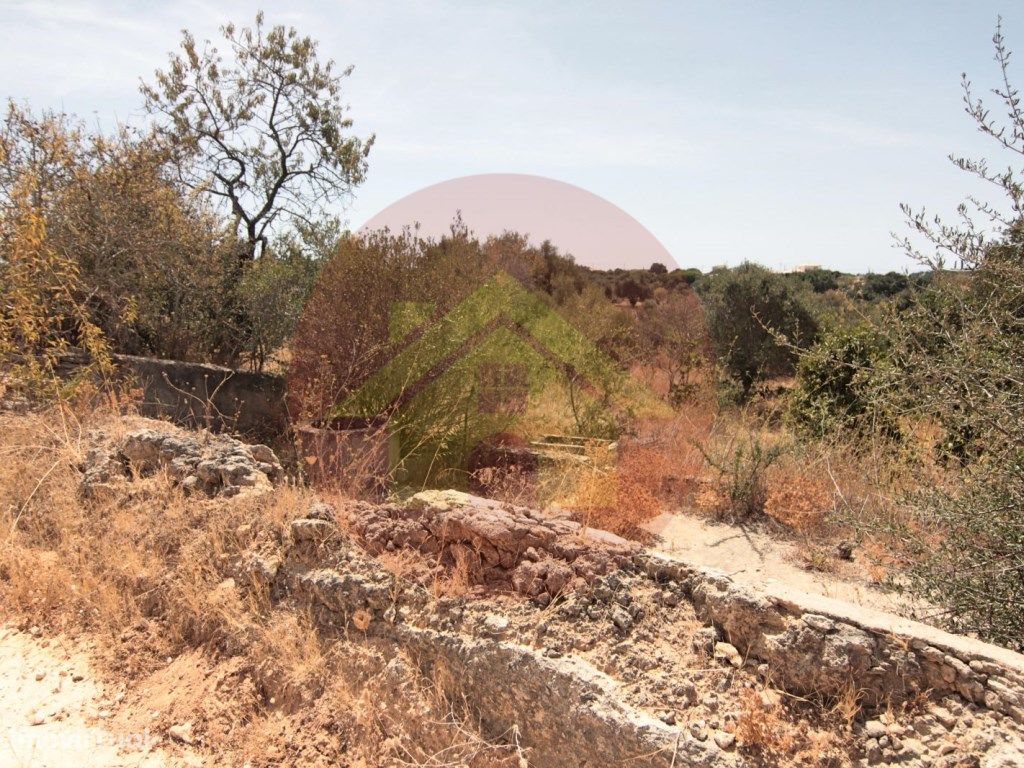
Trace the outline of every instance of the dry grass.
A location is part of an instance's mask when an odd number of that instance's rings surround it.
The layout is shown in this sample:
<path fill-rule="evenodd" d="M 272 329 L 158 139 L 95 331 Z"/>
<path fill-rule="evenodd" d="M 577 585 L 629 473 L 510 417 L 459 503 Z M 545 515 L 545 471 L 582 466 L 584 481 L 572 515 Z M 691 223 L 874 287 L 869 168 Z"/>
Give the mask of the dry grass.
<path fill-rule="evenodd" d="M 703 460 L 696 443 L 707 434 L 711 421 L 708 409 L 692 404 L 672 418 L 648 418 L 635 425 L 633 433 L 619 440 L 618 458 L 612 466 L 593 460 L 564 475 L 555 498 L 560 505 L 572 511 L 575 517 L 586 525 L 611 531 L 623 536 L 643 540 L 647 536 L 641 526 L 667 509 L 677 509 L 685 503 L 699 483 L 699 474 Z"/>
<path fill-rule="evenodd" d="M 849 735 L 850 722 L 845 719 L 845 708 L 838 705 L 829 716 L 812 724 L 800 711 L 800 700 L 787 701 L 786 695 L 769 688 L 760 690 L 746 689 L 741 693 L 739 714 L 736 722 L 735 733 L 740 750 L 758 765 L 814 768 L 846 765 L 848 761 L 846 740 Z"/>
<path fill-rule="evenodd" d="M 821 469 L 789 457 L 769 469 L 767 473 L 764 512 L 767 516 L 802 535 L 810 535 L 821 531 L 829 514 L 834 508 L 834 492 L 827 476 Z"/>
<path fill-rule="evenodd" d="M 255 550 L 267 556 L 280 555 L 287 523 L 304 512 L 314 498 L 308 490 L 284 485 L 272 494 L 226 500 L 189 497 L 159 474 L 82 498 L 77 468 L 97 429 L 112 439 L 127 430 L 120 402 L 105 402 L 84 412 L 62 404 L 40 414 L 0 414 L 0 606 L 8 620 L 93 639 L 100 659 L 121 682 L 139 686 L 124 707 L 147 719 L 132 726 L 162 729 L 176 722 L 192 722 L 204 745 L 222 760 L 249 761 L 254 768 L 280 764 L 323 765 L 446 765 L 507 766 L 515 749 L 482 739 L 470 723 L 405 690 L 400 703 L 420 709 L 429 732 L 415 729 L 410 721 L 381 713 L 381 690 L 395 683 L 380 671 L 384 661 L 357 642 L 333 642 L 312 618 L 272 603 L 266 590 L 245 577 L 244 558 Z M 459 590 L 458 571 L 440 591 Z M 155 709 L 163 713 L 158 721 L 149 719 Z"/>
<path fill-rule="evenodd" d="M 852 546 L 858 567 L 871 580 L 881 584 L 895 581 L 921 553 L 938 544 L 941 533 L 922 519 L 915 508 L 901 500 L 920 487 L 941 487 L 957 481 L 956 475 L 934 461 L 934 431 L 925 424 L 907 432 L 917 439 L 901 449 L 875 438 L 860 439 L 838 433 L 825 440 L 807 441 L 790 432 L 777 413 L 760 413 L 769 406 L 719 413 L 698 448 L 708 457 L 690 501 L 692 508 L 717 520 L 760 523 L 771 533 L 795 540 L 805 566 L 811 570 L 837 570 L 836 546 Z M 778 455 L 759 469 L 753 466 L 751 445 L 766 450 L 778 449 Z"/>

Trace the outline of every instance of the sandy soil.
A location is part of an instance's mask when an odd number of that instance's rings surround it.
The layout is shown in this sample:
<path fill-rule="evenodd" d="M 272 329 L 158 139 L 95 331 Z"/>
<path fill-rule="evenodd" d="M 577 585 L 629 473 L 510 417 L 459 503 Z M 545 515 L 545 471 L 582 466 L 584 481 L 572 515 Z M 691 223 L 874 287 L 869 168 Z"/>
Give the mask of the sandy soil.
<path fill-rule="evenodd" d="M 718 569 L 738 581 L 754 584 L 779 583 L 796 590 L 854 603 L 862 606 L 906 616 L 920 611 L 921 606 L 914 606 L 897 594 L 885 591 L 865 579 L 856 563 L 845 563 L 833 558 L 834 572 L 811 571 L 801 566 L 800 552 L 795 544 L 770 537 L 750 528 L 711 522 L 685 513 L 664 513 L 644 526 L 660 538 L 651 545 L 656 549 L 694 564 Z"/>
<path fill-rule="evenodd" d="M 172 755 L 158 746 L 165 738 L 146 729 L 134 732 L 122 732 L 106 727 L 106 722 L 117 708 L 123 695 L 104 686 L 92 673 L 87 649 L 62 640 L 47 640 L 3 626 L 0 630 L 0 765 L 15 768 L 179 768 L 202 765 L 198 758 L 188 755 Z"/>

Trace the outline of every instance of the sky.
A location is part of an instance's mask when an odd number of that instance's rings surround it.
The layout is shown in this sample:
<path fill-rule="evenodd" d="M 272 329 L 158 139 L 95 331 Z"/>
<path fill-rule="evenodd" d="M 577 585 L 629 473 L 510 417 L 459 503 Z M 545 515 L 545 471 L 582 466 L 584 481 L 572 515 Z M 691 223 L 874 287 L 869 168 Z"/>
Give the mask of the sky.
<path fill-rule="evenodd" d="M 991 38 L 1000 13 L 1009 43 L 1024 52 L 1024 5 L 1017 0 L 957 2 L 928 1 L 684 2 L 514 2 L 345 0 L 255 4 L 243 2 L 27 2 L 0 0 L 0 93 L 42 107 L 65 109 L 103 127 L 142 120 L 138 83 L 163 65 L 185 26 L 200 39 L 216 37 L 223 22 L 249 23 L 261 7 L 270 23 L 290 24 L 319 40 L 321 54 L 356 68 L 344 87 L 358 134 L 376 133 L 367 179 L 343 214 L 355 229 L 394 202 L 429 185 L 472 174 L 532 174 L 576 185 L 622 208 L 658 239 L 681 267 L 708 267 L 752 260 L 780 270 L 808 263 L 849 271 L 913 270 L 916 266 L 892 245 L 891 233 L 904 231 L 900 202 L 946 214 L 978 187 L 946 160 L 951 151 L 1005 162 L 962 112 L 960 74 L 968 71 L 979 90 L 997 85 Z"/>

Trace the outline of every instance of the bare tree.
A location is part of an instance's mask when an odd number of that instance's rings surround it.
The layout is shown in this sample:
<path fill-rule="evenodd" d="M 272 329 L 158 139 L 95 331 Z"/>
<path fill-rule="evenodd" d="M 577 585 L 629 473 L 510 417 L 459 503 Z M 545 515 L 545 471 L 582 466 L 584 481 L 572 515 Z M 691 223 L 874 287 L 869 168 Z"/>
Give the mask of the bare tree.
<path fill-rule="evenodd" d="M 141 84 L 148 113 L 158 116 L 158 132 L 170 148 L 181 183 L 206 192 L 223 202 L 234 218 L 241 243 L 239 260 L 250 261 L 265 249 L 275 226 L 295 220 L 312 223 L 328 205 L 346 196 L 364 179 L 373 136 L 363 140 L 349 133 L 352 123 L 342 93 L 341 81 L 352 72 L 351 66 L 337 72 L 333 61 L 321 62 L 315 41 L 281 25 L 266 30 L 261 11 L 253 28 L 238 29 L 231 23 L 220 29 L 232 55 L 227 61 L 209 41 L 200 49 L 191 33 L 184 29 L 180 53 L 171 53 L 169 69 L 156 72 L 154 85 Z"/>

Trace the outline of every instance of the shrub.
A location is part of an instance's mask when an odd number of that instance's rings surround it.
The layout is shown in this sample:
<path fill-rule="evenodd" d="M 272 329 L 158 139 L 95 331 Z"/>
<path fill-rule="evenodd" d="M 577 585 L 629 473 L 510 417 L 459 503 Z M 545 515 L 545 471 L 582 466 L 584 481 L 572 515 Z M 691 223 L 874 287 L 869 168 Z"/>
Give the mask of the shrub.
<path fill-rule="evenodd" d="M 832 492 L 821 476 L 809 472 L 806 467 L 791 461 L 778 463 L 769 471 L 763 512 L 769 517 L 801 534 L 807 534 L 820 530 L 825 521 L 826 515 L 833 506 Z"/>
<path fill-rule="evenodd" d="M 793 374 L 797 359 L 797 348 L 810 345 L 818 334 L 818 324 L 785 278 L 753 264 L 745 264 L 735 269 L 714 271 L 701 285 L 712 345 L 716 356 L 726 373 L 739 383 L 742 398 L 746 399 L 756 381 Z"/>
<path fill-rule="evenodd" d="M 707 463 L 715 473 L 714 483 L 696 498 L 697 505 L 718 517 L 734 522 L 741 522 L 764 513 L 768 494 L 767 471 L 787 450 L 781 443 L 767 444 L 756 435 L 752 434 L 745 437 L 735 437 L 719 448 L 698 446 Z"/>
<path fill-rule="evenodd" d="M 828 291 L 836 290 L 840 287 L 838 280 L 840 273 L 836 271 L 819 268 L 812 268 L 794 274 L 797 281 L 806 283 L 814 293 L 824 293 Z"/>
<path fill-rule="evenodd" d="M 890 272 L 883 274 L 870 273 L 864 277 L 860 289 L 860 295 L 866 301 L 870 302 L 892 297 L 901 293 L 907 289 L 910 283 L 906 275 L 895 272 Z"/>
<path fill-rule="evenodd" d="M 977 634 L 1017 650 L 1024 649 L 1024 538 L 1024 519 L 1020 516 L 1024 505 L 1024 455 L 1022 451 L 1009 467 L 997 462 L 975 471 L 962 488 L 954 491 L 928 490 L 911 498 L 926 515 L 924 520 L 940 533 L 937 549 L 921 551 L 922 560 L 910 568 L 911 585 L 918 593 L 947 609 L 949 626 L 956 632 Z"/>
<path fill-rule="evenodd" d="M 86 292 L 76 260 L 55 247 L 46 222 L 57 170 L 69 167 L 75 156 L 78 138 L 61 117 L 48 115 L 35 122 L 11 105 L 0 136 L 4 174 L 0 181 L 0 297 L 0 357 L 6 370 L 37 391 L 52 388 L 59 359 L 72 346 L 86 351 L 93 365 L 104 371 L 109 367 L 109 346 L 101 328 L 94 321 L 85 300 Z M 26 133 L 32 142 L 19 140 Z"/>
<path fill-rule="evenodd" d="M 645 363 L 665 377 L 669 402 L 678 407 L 696 394 L 697 386 L 695 376 L 707 361 L 707 332 L 703 311 L 693 291 L 685 290 L 669 294 L 655 303 L 644 306 L 637 316 L 639 334 Z"/>
<path fill-rule="evenodd" d="M 1021 521 L 1024 497 L 1024 387 L 1020 373 L 1024 364 L 1024 195 L 1019 170 L 982 159 L 954 158 L 960 168 L 987 181 L 1007 195 L 1001 205 L 973 199 L 959 208 L 955 224 L 904 208 L 916 238 L 903 241 L 908 253 L 931 268 L 931 279 L 921 281 L 902 312 L 892 312 L 884 329 L 891 352 L 887 399 L 906 418 L 927 419 L 942 428 L 942 451 L 953 467 L 962 467 L 963 484 L 923 492 L 909 499 L 918 507 L 922 527 L 940 542 L 914 573 L 914 587 L 946 610 L 946 619 L 953 627 L 974 631 L 983 637 L 1020 647 L 1024 615 L 1024 542 Z M 1020 95 L 1010 84 L 1009 51 L 998 27 L 994 40 L 1002 85 L 994 93 L 1006 103 L 1009 125 L 1000 124 L 994 116 L 1005 112 L 990 109 L 974 95 L 970 81 L 964 78 L 964 100 L 968 111 L 982 132 L 991 136 L 1018 161 L 1024 150 L 1024 116 L 1019 109 Z M 962 269 L 956 273 L 944 268 L 949 257 Z M 993 228 L 1000 229 L 993 240 L 987 233 Z"/>
<path fill-rule="evenodd" d="M 887 352 L 886 340 L 878 330 L 870 326 L 863 325 L 851 328 L 841 328 L 826 334 L 812 347 L 801 355 L 796 370 L 797 387 L 791 393 L 788 408 L 789 417 L 799 429 L 820 438 L 838 429 L 850 429 L 863 432 L 876 424 L 879 412 L 873 375 Z M 887 419 L 887 432 L 895 429 Z"/>

